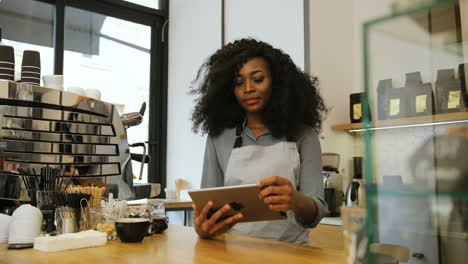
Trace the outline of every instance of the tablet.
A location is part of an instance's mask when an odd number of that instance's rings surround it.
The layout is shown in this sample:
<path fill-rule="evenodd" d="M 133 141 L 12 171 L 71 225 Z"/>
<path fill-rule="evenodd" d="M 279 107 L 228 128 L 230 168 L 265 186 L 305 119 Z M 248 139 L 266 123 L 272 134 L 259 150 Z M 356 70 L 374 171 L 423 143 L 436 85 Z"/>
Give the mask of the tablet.
<path fill-rule="evenodd" d="M 282 212 L 271 211 L 266 204 L 257 197 L 261 189 L 262 188 L 256 186 L 256 184 L 250 184 L 248 185 L 243 185 L 208 188 L 196 190 L 191 190 L 188 192 L 200 212 L 207 202 L 213 201 L 214 205 L 208 214 L 208 218 L 212 215 L 219 209 L 226 204 L 231 204 L 231 210 L 222 217 L 219 221 L 223 220 L 238 213 L 242 213 L 244 217 L 237 222 L 250 222 L 261 221 L 280 220 L 286 218 L 286 214 Z"/>

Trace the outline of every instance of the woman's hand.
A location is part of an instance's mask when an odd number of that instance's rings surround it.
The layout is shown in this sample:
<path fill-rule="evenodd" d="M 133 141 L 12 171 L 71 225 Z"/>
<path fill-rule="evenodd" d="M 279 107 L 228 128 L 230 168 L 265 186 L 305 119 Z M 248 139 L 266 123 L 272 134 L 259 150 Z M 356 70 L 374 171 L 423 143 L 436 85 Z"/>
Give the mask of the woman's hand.
<path fill-rule="evenodd" d="M 256 185 L 264 189 L 260 191 L 258 197 L 266 203 L 272 211 L 285 212 L 290 210 L 294 210 L 299 196 L 299 192 L 294 188 L 289 179 L 277 176 L 271 176 L 266 178 L 265 178 L 258 182 Z"/>
<path fill-rule="evenodd" d="M 232 208 L 227 204 L 218 210 L 209 218 L 207 218 L 208 214 L 212 208 L 214 204 L 212 201 L 209 201 L 200 212 L 194 203 L 192 207 L 194 211 L 194 222 L 195 230 L 200 237 L 204 239 L 211 238 L 219 235 L 225 232 L 234 226 L 244 216 L 240 213 L 236 214 L 224 220 L 218 222 L 219 219 Z"/>

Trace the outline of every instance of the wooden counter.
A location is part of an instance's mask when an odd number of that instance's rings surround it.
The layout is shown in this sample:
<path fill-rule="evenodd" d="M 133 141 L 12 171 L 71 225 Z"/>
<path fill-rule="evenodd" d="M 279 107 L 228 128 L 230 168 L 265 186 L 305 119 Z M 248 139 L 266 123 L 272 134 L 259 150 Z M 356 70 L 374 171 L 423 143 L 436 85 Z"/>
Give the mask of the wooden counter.
<path fill-rule="evenodd" d="M 224 234 L 213 240 L 203 240 L 199 239 L 193 228 L 174 225 L 170 225 L 168 230 L 163 234 L 146 237 L 142 243 L 123 243 L 119 241 L 109 241 L 107 245 L 95 248 L 78 249 L 52 253 L 46 253 L 32 249 L 14 250 L 7 250 L 7 243 L 0 244 L 0 263 L 10 263 L 14 264 L 25 263 L 83 263 L 87 264 L 148 263 L 236 263 L 244 264 L 249 263 L 269 263 L 286 263 L 290 264 L 299 263 L 322 263 L 341 264 L 345 263 L 343 251 L 310 247 L 231 234 Z"/>

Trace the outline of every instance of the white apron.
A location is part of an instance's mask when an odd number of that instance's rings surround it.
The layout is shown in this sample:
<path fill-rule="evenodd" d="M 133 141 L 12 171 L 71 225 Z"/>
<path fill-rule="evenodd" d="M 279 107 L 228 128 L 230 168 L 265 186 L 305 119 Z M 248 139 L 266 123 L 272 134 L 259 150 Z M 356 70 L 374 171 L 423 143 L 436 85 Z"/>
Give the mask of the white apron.
<path fill-rule="evenodd" d="M 280 142 L 270 146 L 251 145 L 233 149 L 228 164 L 224 180 L 224 185 L 228 186 L 246 184 L 253 184 L 264 178 L 271 176 L 279 176 L 289 179 L 293 186 L 297 187 L 299 183 L 299 177 L 300 159 L 295 142 Z M 228 232 L 244 235 L 303 244 L 305 241 L 296 241 L 304 238 L 303 231 L 305 230 L 293 221 L 283 220 L 265 221 L 246 223 L 238 223 Z M 292 216 L 290 211 L 288 217 Z"/>

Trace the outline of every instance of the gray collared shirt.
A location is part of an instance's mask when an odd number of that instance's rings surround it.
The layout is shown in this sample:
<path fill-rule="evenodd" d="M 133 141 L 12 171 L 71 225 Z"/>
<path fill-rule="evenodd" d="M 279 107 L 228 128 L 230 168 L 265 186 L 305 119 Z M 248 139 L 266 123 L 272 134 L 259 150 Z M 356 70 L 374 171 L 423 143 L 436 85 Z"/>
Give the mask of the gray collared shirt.
<path fill-rule="evenodd" d="M 311 127 L 306 127 L 303 131 L 302 135 L 296 142 L 300 158 L 299 187 L 300 192 L 314 200 L 318 209 L 316 219 L 310 223 L 299 223 L 292 214 L 288 214 L 288 218 L 304 228 L 304 234 L 301 240 L 308 236 L 308 229 L 316 226 L 319 222 L 328 212 L 326 203 L 324 201 L 324 190 L 322 173 L 321 150 L 317 134 Z M 214 137 L 208 136 L 206 144 L 201 186 L 203 188 L 224 186 L 224 179 L 229 159 L 235 140 L 236 128 L 226 129 L 218 136 Z M 253 145 L 258 145 L 269 146 L 285 140 L 286 139 L 278 139 L 272 136 L 271 132 L 267 130 L 257 137 L 253 133 L 248 127 L 244 127 L 242 138 L 243 141 L 242 146 Z M 303 244 L 307 241 L 287 241 Z"/>

